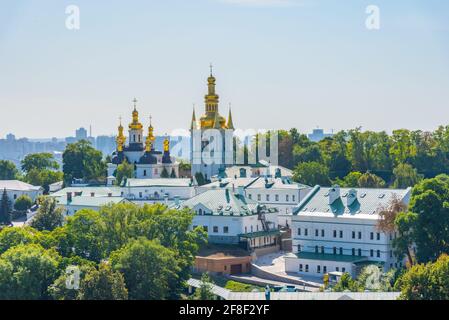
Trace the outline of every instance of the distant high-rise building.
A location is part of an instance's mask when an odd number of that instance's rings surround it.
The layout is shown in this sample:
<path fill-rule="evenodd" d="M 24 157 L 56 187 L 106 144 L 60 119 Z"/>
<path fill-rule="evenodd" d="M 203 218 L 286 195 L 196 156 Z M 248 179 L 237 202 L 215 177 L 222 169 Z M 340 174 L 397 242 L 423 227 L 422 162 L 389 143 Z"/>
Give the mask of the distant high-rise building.
<path fill-rule="evenodd" d="M 314 142 L 318 142 L 328 137 L 333 137 L 334 134 L 332 133 L 324 133 L 324 130 L 322 129 L 316 128 L 318 129 L 314 129 L 312 133 L 308 135 L 309 140 L 313 141 Z"/>
<path fill-rule="evenodd" d="M 87 134 L 87 130 L 84 128 L 78 128 L 80 129 L 76 130 L 76 140 L 87 140 L 88 135 Z"/>

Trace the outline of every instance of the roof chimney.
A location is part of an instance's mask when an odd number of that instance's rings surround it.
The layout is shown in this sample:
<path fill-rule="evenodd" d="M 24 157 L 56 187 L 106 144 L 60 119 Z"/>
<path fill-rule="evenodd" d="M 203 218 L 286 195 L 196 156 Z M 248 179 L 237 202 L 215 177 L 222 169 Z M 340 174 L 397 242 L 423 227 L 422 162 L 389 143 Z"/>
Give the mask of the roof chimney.
<path fill-rule="evenodd" d="M 347 196 L 347 205 L 348 207 L 352 205 L 356 200 L 357 202 L 357 190 L 353 189 L 350 189 Z"/>
<path fill-rule="evenodd" d="M 334 185 L 329 191 L 329 205 L 333 204 L 336 200 L 340 198 L 340 187 L 338 185 Z"/>

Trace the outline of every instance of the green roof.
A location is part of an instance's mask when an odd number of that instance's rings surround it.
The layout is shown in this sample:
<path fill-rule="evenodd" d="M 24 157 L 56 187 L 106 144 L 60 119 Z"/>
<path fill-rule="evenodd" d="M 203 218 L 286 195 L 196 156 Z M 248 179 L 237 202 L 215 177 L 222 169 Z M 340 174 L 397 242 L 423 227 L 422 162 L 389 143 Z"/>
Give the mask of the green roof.
<path fill-rule="evenodd" d="M 324 216 L 359 215 L 365 215 L 377 218 L 377 214 L 380 208 L 389 206 L 392 200 L 396 198 L 408 205 L 411 192 L 411 188 L 405 189 L 380 189 L 358 188 L 339 188 L 340 196 L 331 204 L 329 204 L 329 194 L 334 188 L 315 186 L 299 204 L 294 211 L 294 215 L 320 215 Z M 348 207 L 348 198 L 351 193 L 356 195 L 356 199 Z"/>
<path fill-rule="evenodd" d="M 193 209 L 199 205 L 201 205 L 207 209 L 204 215 L 231 216 L 244 216 L 257 214 L 257 208 L 258 204 L 257 202 L 237 193 L 235 193 L 228 189 L 212 189 L 199 194 L 185 201 L 180 205 L 183 207 L 187 207 Z M 265 208 L 265 213 L 272 213 L 277 212 L 274 208 L 268 209 Z"/>
<path fill-rule="evenodd" d="M 365 261 L 369 258 L 365 257 L 359 256 L 346 255 L 330 254 L 326 254 L 310 252 L 301 252 L 296 254 L 298 258 L 302 259 L 315 260 L 335 261 L 340 262 L 348 262 L 353 263 Z"/>
<path fill-rule="evenodd" d="M 264 231 L 253 232 L 251 233 L 240 234 L 239 237 L 246 238 L 253 238 L 265 236 L 278 235 L 281 233 L 280 230 L 276 229 L 272 230 Z"/>

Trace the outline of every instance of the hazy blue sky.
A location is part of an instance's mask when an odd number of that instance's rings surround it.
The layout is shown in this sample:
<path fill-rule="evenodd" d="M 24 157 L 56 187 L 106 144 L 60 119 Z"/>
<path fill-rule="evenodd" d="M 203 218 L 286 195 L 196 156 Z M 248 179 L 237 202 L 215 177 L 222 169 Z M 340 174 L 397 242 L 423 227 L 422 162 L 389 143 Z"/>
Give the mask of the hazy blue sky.
<path fill-rule="evenodd" d="M 139 99 L 139 110 L 146 126 L 151 112 L 157 134 L 163 134 L 177 128 L 188 128 L 192 110 L 192 103 L 197 103 L 197 113 L 204 111 L 203 102 L 210 62 L 214 63 L 222 114 L 227 115 L 228 103 L 232 101 L 235 125 L 241 128 L 296 128 L 305 133 L 318 126 L 330 131 L 361 126 L 365 129 L 390 131 L 395 128 L 404 128 L 431 130 L 441 124 L 449 124 L 449 1 L 421 0 L 188 0 L 113 1 L 109 0 L 17 0 L 11 1 L 1 0 L 0 5 L 0 138 L 11 132 L 20 137 L 57 137 L 71 135 L 77 127 L 92 125 L 94 135 L 115 133 L 119 115 L 128 124 L 134 96 Z M 71 31 L 65 27 L 65 7 L 70 4 L 78 5 L 81 11 L 81 30 Z M 381 13 L 381 30 L 371 32 L 365 28 L 366 7 L 371 4 L 379 6 Z"/>

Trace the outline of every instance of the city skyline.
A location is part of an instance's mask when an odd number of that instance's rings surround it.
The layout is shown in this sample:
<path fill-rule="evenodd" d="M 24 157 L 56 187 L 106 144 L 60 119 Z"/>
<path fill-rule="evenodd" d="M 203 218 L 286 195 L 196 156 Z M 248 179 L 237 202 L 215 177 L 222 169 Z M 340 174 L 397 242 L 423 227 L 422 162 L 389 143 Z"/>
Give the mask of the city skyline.
<path fill-rule="evenodd" d="M 144 125 L 148 125 L 151 114 L 157 135 L 169 134 L 175 129 L 188 130 L 193 103 L 198 113 L 204 110 L 203 100 L 210 63 L 214 64 L 221 113 L 226 114 L 231 102 L 235 125 L 239 128 L 289 129 L 294 127 L 304 133 L 310 132 L 319 125 L 327 132 L 352 129 L 360 126 L 367 130 L 390 132 L 400 128 L 432 130 L 446 122 L 440 117 L 449 99 L 449 60 L 446 53 L 449 45 L 444 39 L 449 24 L 444 16 L 449 4 L 432 0 L 424 4 L 417 1 L 375 1 L 380 10 L 380 30 L 368 30 L 365 25 L 367 1 L 354 1 L 344 6 L 334 1 L 250 0 L 200 0 L 187 3 L 179 0 L 123 3 L 111 2 L 107 5 L 83 1 L 62 1 L 56 5 L 50 1 L 24 1 L 0 4 L 0 66 L 3 75 L 0 79 L 0 108 L 5 116 L 0 118 L 0 138 L 11 132 L 18 137 L 43 138 L 70 136 L 75 128 L 92 126 L 94 135 L 114 135 L 120 116 L 127 120 L 132 110 L 132 99 L 136 96 Z M 68 30 L 65 25 L 67 5 L 77 5 L 80 10 L 80 30 Z M 396 121 L 385 121 L 387 115 Z"/>

